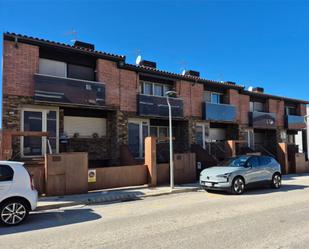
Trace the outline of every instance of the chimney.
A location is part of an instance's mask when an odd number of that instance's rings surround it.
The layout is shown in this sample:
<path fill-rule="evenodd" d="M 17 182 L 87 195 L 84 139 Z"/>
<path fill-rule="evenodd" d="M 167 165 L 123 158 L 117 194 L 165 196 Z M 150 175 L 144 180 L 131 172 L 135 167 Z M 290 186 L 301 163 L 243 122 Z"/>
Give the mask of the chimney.
<path fill-rule="evenodd" d="M 192 70 L 186 70 L 184 74 L 185 75 L 189 76 L 200 77 L 200 72 Z"/>
<path fill-rule="evenodd" d="M 231 81 L 227 81 L 225 82 L 232 85 L 236 85 L 236 83 Z"/>
<path fill-rule="evenodd" d="M 143 60 L 139 63 L 139 66 L 148 67 L 157 69 L 156 68 L 156 63 L 151 61 Z"/>
<path fill-rule="evenodd" d="M 263 93 L 264 93 L 264 88 L 260 87 L 256 87 L 252 89 L 252 92 Z"/>
<path fill-rule="evenodd" d="M 87 49 L 94 50 L 95 48 L 94 44 L 92 44 L 80 41 L 75 41 L 74 43 L 74 47 Z"/>

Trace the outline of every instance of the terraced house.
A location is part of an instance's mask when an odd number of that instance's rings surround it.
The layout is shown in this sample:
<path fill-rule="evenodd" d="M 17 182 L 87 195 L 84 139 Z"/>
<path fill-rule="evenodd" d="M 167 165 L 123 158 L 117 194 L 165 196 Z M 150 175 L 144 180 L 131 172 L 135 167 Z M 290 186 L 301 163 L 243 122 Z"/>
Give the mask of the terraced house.
<path fill-rule="evenodd" d="M 307 101 L 266 94 L 260 87 L 246 89 L 242 86 L 232 82 L 219 82 L 201 78 L 199 72 L 189 70 L 182 74 L 173 73 L 159 70 L 154 62 L 142 61 L 137 65 L 128 64 L 125 57 L 98 51 L 92 44 L 76 41 L 73 46 L 56 42 L 6 32 L 3 37 L 3 111 L 2 124 L 3 134 L 11 132 L 12 136 L 10 140 L 3 140 L 2 149 L 3 157 L 27 161 L 36 161 L 46 153 L 59 153 L 69 151 L 88 151 L 89 167 L 100 167 L 135 164 L 144 158 L 144 138 L 150 135 L 157 136 L 157 162 L 168 162 L 168 109 L 165 92 L 172 89 L 178 94 L 170 99 L 172 103 L 174 148 L 176 152 L 192 151 L 196 153 L 198 167 L 206 167 L 215 163 L 228 155 L 227 148 L 232 148 L 232 154 L 259 153 L 272 155 L 281 161 L 285 172 L 296 172 L 296 159 L 306 163 L 307 157 L 306 128 L 304 120 Z M 38 132 L 38 136 L 17 135 L 19 131 L 24 132 Z"/>

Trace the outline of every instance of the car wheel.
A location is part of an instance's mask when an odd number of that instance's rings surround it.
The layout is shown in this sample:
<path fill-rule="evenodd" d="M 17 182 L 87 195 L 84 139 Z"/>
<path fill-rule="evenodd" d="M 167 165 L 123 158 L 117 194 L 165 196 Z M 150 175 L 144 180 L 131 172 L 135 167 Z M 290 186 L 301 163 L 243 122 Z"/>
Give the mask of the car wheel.
<path fill-rule="evenodd" d="M 13 200 L 5 202 L 1 205 L 0 210 L 0 219 L 1 223 L 8 226 L 12 226 L 17 225 L 21 223 L 27 218 L 29 211 L 27 207 L 24 202 L 17 200 Z"/>
<path fill-rule="evenodd" d="M 279 189 L 281 186 L 281 175 L 277 173 L 273 175 L 272 180 L 272 185 L 271 183 L 272 188 Z"/>
<path fill-rule="evenodd" d="M 233 180 L 232 185 L 232 193 L 238 195 L 242 194 L 244 192 L 245 188 L 245 183 L 243 178 L 241 177 L 237 177 Z"/>

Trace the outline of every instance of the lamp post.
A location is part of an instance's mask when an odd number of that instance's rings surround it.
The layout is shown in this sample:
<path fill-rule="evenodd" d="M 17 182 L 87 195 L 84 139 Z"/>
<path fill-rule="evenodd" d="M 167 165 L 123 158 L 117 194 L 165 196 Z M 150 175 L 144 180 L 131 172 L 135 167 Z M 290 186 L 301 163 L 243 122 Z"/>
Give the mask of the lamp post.
<path fill-rule="evenodd" d="M 169 98 L 173 95 L 177 94 L 176 93 L 175 91 L 168 91 L 165 93 L 167 100 L 167 102 L 169 110 L 169 145 L 170 163 L 170 185 L 171 191 L 173 190 L 174 186 L 174 171 L 173 154 L 173 145 L 172 128 L 172 112 Z"/>
<path fill-rule="evenodd" d="M 307 157 L 309 157 L 309 132 L 308 134 L 309 126 L 309 121 L 308 123 L 309 114 L 308 114 L 304 116 L 304 120 L 306 125 L 306 132 L 307 140 L 306 138 L 307 142 Z"/>

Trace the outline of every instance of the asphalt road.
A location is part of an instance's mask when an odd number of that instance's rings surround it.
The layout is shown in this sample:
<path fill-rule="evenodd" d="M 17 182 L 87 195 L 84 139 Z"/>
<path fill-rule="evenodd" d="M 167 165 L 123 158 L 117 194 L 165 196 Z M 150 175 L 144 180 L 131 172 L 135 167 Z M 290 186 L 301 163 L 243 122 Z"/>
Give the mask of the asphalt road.
<path fill-rule="evenodd" d="M 250 191 L 241 196 L 200 192 L 177 194 L 159 197 L 153 197 L 143 200 L 123 203 L 88 206 L 35 213 L 31 215 L 26 223 L 15 228 L 0 227 L 0 248 L 23 248 L 67 248 L 198 248 L 216 249 L 225 248 L 244 248 L 248 249 L 261 248 L 281 249 L 288 248 L 309 248 L 309 176 L 286 179 L 282 189 L 275 191 L 270 189 Z"/>

